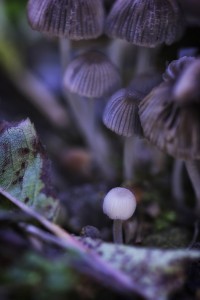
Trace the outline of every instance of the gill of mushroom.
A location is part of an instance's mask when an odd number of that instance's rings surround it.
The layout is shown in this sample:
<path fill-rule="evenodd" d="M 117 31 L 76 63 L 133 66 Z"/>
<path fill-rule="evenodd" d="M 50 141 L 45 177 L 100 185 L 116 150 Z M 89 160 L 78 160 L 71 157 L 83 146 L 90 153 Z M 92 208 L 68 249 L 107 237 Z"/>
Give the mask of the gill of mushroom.
<path fill-rule="evenodd" d="M 123 222 L 131 217 L 135 211 L 136 207 L 136 200 L 134 195 L 131 191 L 126 188 L 120 187 L 115 187 L 108 192 L 104 198 L 103 205 L 103 211 L 109 218 L 113 220 L 113 239 L 114 243 L 118 244 L 122 244 L 123 242 L 123 227 L 122 229 Z"/>
<path fill-rule="evenodd" d="M 102 138 L 100 126 L 96 117 L 96 113 L 95 109 L 96 101 L 101 101 L 105 97 L 116 90 L 121 85 L 121 81 L 118 70 L 116 68 L 104 54 L 98 51 L 86 51 L 86 52 L 78 56 L 70 63 L 66 69 L 63 80 L 64 87 L 68 92 L 68 96 L 70 97 L 69 91 L 75 97 L 77 97 L 85 104 L 81 113 L 86 116 L 83 126 L 87 126 L 85 130 L 88 132 L 87 140 L 88 136 L 95 146 L 95 148 L 91 145 L 93 152 L 97 161 L 103 170 L 105 175 L 110 179 L 114 176 L 113 172 L 114 170 L 111 164 L 111 152 L 108 147 L 109 143 L 106 144 Z M 76 101 L 76 98 L 73 100 Z"/>
<path fill-rule="evenodd" d="M 141 1 L 135 0 L 129 0 L 125 1 L 117 0 L 114 3 L 106 20 L 105 32 L 110 37 L 124 39 L 133 44 L 146 47 L 155 47 L 163 43 L 170 45 L 181 37 L 184 31 L 184 27 L 185 22 L 183 14 L 178 1 L 176 0 L 145 0 Z"/>
<path fill-rule="evenodd" d="M 96 0 L 95 2 L 90 0 L 85 0 L 84 2 L 77 0 L 65 0 L 61 1 L 53 0 L 29 0 L 27 6 L 27 10 L 28 20 L 30 25 L 33 29 L 44 33 L 50 36 L 59 37 L 72 40 L 80 40 L 91 39 L 99 37 L 103 33 L 104 19 L 104 10 L 103 5 L 101 0 Z"/>
<path fill-rule="evenodd" d="M 145 137 L 162 150 L 175 157 L 185 161 L 186 167 L 194 189 L 196 197 L 196 201 L 195 214 L 200 215 L 200 178 L 199 174 L 198 161 L 200 158 L 200 117 L 199 112 L 200 100 L 198 87 L 200 78 L 200 60 L 193 57 L 184 57 L 170 63 L 163 76 L 164 81 L 142 100 L 139 106 L 139 110 L 140 118 Z M 184 81 L 189 81 L 191 84 L 184 86 Z"/>

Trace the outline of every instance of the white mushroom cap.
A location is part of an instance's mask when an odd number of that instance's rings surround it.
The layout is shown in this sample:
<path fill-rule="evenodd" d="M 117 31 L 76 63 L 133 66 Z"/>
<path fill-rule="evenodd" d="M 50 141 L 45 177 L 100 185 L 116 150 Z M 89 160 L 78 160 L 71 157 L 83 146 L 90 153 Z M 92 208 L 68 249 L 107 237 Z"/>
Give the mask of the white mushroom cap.
<path fill-rule="evenodd" d="M 135 197 L 131 191 L 125 188 L 120 187 L 116 187 L 116 188 L 111 189 L 107 194 L 104 199 L 103 206 L 103 210 L 106 215 L 108 215 L 109 218 L 114 219 L 126 220 L 130 218 L 133 214 L 136 208 L 136 201 Z"/>

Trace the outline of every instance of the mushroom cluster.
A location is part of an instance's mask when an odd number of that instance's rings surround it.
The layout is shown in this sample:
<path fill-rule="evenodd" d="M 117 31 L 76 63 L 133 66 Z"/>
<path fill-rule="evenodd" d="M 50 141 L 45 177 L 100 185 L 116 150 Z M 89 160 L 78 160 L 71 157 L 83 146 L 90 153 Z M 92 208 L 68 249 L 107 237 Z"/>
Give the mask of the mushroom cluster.
<path fill-rule="evenodd" d="M 200 122 L 199 109 L 200 91 L 198 87 L 200 83 L 200 60 L 193 57 L 184 57 L 170 63 L 161 79 L 158 71 L 156 57 L 161 45 L 170 45 L 181 39 L 187 26 L 187 22 L 183 11 L 184 5 L 178 0 L 125 0 L 118 0 L 114 1 L 106 0 L 29 0 L 27 8 L 28 19 L 31 27 L 49 36 L 60 38 L 63 67 L 63 92 L 68 102 L 87 143 L 92 150 L 94 156 L 105 177 L 111 181 L 117 177 L 117 170 L 112 162 L 114 149 L 110 142 L 106 127 L 125 138 L 124 155 L 125 175 L 123 179 L 132 179 L 133 150 L 137 136 L 146 138 L 163 151 L 171 155 L 185 160 L 189 175 L 193 183 L 198 201 L 198 211 L 200 211 L 200 193 L 198 171 L 194 163 L 200 156 Z M 114 209 L 116 204 L 112 197 L 118 199 L 120 212 L 128 218 L 135 209 L 134 197 L 131 192 L 121 188 L 117 188 L 110 191 L 104 200 L 104 212 L 116 220 L 114 224 L 114 238 L 118 243 L 123 241 L 122 235 L 117 234 L 122 223 L 117 220 L 122 218 L 118 213 L 110 214 L 109 209 Z M 129 72 L 124 76 L 123 63 L 126 59 L 127 53 L 136 54 L 128 64 Z M 119 68 L 115 65 L 116 57 L 123 62 L 117 64 Z M 119 39 L 121 43 L 114 44 Z M 125 202 L 120 202 L 123 197 Z"/>
<path fill-rule="evenodd" d="M 90 0 L 81 1 L 79 0 L 29 0 L 27 7 L 28 20 L 31 27 L 36 30 L 53 37 L 58 37 L 61 42 L 61 50 L 63 66 L 63 79 L 64 93 L 81 130 L 86 140 L 104 173 L 107 177 L 114 176 L 102 164 L 103 159 L 106 161 L 106 165 L 110 165 L 111 150 L 110 143 L 98 124 L 96 124 L 96 103 L 83 100 L 84 96 L 89 99 L 98 98 L 104 99 L 119 90 L 121 86 L 120 74 L 116 68 L 107 57 L 109 53 L 109 44 L 113 42 L 107 38 L 107 47 L 103 41 L 102 36 L 103 35 L 113 38 L 117 38 L 128 41 L 132 44 L 148 47 L 155 47 L 163 43 L 170 44 L 179 39 L 184 31 L 185 25 L 184 16 L 177 0 L 165 0 L 161 2 L 157 0 L 133 1 L 129 0 L 125 2 L 120 0 L 114 1 Z M 126 126 L 138 126 L 137 130 L 142 131 L 137 117 L 133 117 L 135 121 L 131 121 L 133 110 L 136 112 L 137 108 L 132 109 L 126 122 Z M 127 115 L 123 114 L 123 120 L 120 126 L 120 133 Z M 110 119 L 104 117 L 106 126 L 110 127 Z M 97 136 L 103 146 L 95 142 Z M 90 118 L 92 121 L 90 125 L 86 124 Z M 76 41 L 84 41 L 81 45 Z M 114 119 L 119 123 L 119 117 Z M 98 41 L 95 44 L 92 40 Z M 111 53 L 111 60 L 114 55 Z M 115 48 L 114 52 L 119 50 Z M 131 122 L 136 124 L 130 125 Z M 128 107 L 124 110 L 128 111 Z"/>
<path fill-rule="evenodd" d="M 184 58 L 171 62 L 167 68 L 163 76 L 163 82 L 152 90 L 139 104 L 139 108 L 140 118 L 145 137 L 146 137 L 154 144 L 163 151 L 177 158 L 184 160 L 196 194 L 197 202 L 197 212 L 200 213 L 200 175 L 195 160 L 200 160 L 200 94 L 199 90 L 200 80 L 200 59 L 196 59 L 193 57 L 182 57 Z"/>

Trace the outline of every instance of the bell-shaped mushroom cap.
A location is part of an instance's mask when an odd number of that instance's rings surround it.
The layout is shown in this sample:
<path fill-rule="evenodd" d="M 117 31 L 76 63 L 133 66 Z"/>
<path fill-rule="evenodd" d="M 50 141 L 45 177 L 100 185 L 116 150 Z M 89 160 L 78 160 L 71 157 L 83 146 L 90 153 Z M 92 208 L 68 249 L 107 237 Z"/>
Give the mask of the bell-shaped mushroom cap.
<path fill-rule="evenodd" d="M 115 67 L 105 55 L 97 51 L 89 51 L 79 56 L 72 61 L 68 66 L 64 75 L 63 82 L 65 88 L 76 94 L 90 98 L 97 98 L 108 95 L 118 89 L 121 85 L 121 81 L 120 76 L 118 71 Z"/>
<path fill-rule="evenodd" d="M 118 134 L 128 137 L 132 136 L 133 134 L 142 135 L 142 130 L 139 118 L 138 111 L 138 102 L 142 99 L 144 95 L 140 93 L 133 90 L 131 91 L 127 89 L 121 89 L 114 94 L 109 101 L 106 106 L 103 117 L 103 121 L 106 127 Z"/>
<path fill-rule="evenodd" d="M 200 159 L 200 106 L 195 103 L 191 103 L 191 105 L 183 106 L 178 105 L 173 96 L 173 85 L 165 82 L 152 90 L 139 104 L 139 111 L 140 119 L 144 134 L 148 139 L 160 149 L 169 154 L 178 158 L 185 159 Z"/>
<path fill-rule="evenodd" d="M 102 0 L 34 0 L 29 0 L 27 9 L 28 19 L 31 27 L 35 30 L 54 36 L 63 37 L 68 38 L 73 40 L 90 39 L 95 38 L 101 35 L 103 31 L 104 23 L 104 10 Z"/>
<path fill-rule="evenodd" d="M 174 87 L 173 93 L 174 97 L 179 104 L 190 104 L 191 100 L 195 101 L 200 102 L 200 59 L 196 59 L 190 64 L 189 64 L 187 68 L 186 67 L 177 81 Z"/>
<path fill-rule="evenodd" d="M 116 187 L 116 188 L 111 189 L 107 194 L 104 199 L 103 206 L 103 210 L 106 215 L 108 215 L 109 218 L 113 219 L 126 220 L 130 218 L 133 214 L 136 208 L 136 201 L 135 197 L 131 191 L 125 188 L 120 187 Z"/>
<path fill-rule="evenodd" d="M 183 33 L 184 29 L 184 19 L 178 3 L 176 0 L 145 0 L 141 1 L 135 0 L 117 0 L 114 4 L 108 16 L 105 29 L 108 36 L 115 38 L 119 38 L 124 39 L 133 44 L 148 47 L 154 47 L 160 44 L 165 43 L 169 45 L 179 39 Z"/>

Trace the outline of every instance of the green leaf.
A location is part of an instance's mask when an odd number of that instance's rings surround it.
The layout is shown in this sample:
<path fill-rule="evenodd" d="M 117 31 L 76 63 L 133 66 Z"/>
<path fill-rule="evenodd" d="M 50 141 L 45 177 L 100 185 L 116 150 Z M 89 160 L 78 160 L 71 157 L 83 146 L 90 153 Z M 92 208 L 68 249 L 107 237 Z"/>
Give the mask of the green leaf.
<path fill-rule="evenodd" d="M 104 243 L 99 240 L 93 240 L 89 238 L 80 238 L 84 245 L 93 250 L 103 258 L 103 259 L 112 264 L 113 267 L 125 273 L 130 277 L 135 285 L 137 285 L 141 295 L 143 295 L 146 299 L 153 300 L 157 299 L 161 300 L 168 299 L 168 297 L 172 292 L 177 290 L 182 286 L 185 281 L 186 275 L 186 265 L 194 260 L 200 259 L 200 252 L 189 250 L 164 250 L 145 248 L 140 248 Z"/>
<path fill-rule="evenodd" d="M 49 162 L 46 156 L 43 148 L 37 136 L 34 128 L 29 119 L 16 124 L 5 122 L 0 123 L 0 187 L 5 190 L 10 194 L 40 213 L 47 218 L 52 220 L 56 217 L 59 205 L 59 201 L 53 195 L 49 178 Z M 2 202 L 0 207 L 4 206 Z"/>

